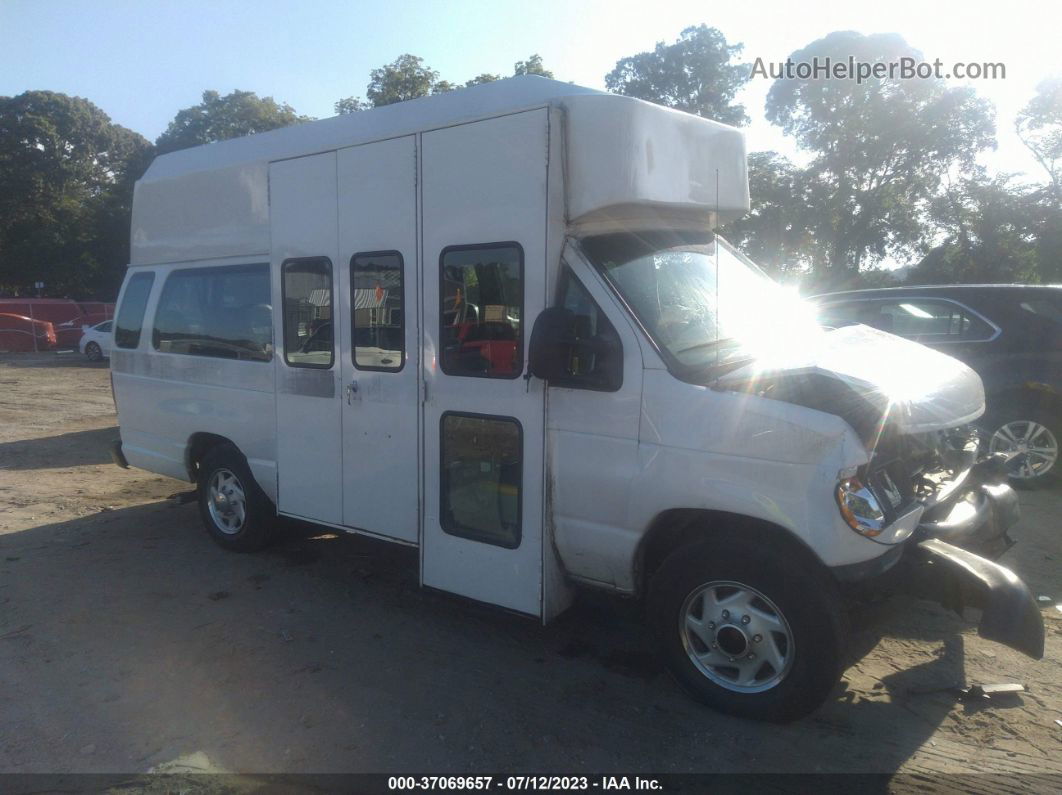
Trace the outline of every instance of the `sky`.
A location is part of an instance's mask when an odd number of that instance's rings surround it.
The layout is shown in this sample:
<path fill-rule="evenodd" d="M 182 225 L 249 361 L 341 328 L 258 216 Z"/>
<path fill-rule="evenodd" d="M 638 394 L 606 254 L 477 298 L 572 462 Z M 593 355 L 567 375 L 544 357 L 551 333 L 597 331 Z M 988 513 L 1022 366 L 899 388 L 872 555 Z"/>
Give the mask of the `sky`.
<path fill-rule="evenodd" d="M 1062 3 L 1010 0 L 1006 3 L 890 0 L 886 2 L 780 2 L 765 0 L 723 3 L 706 0 L 538 0 L 534 2 L 463 0 L 345 0 L 0 0 L 0 97 L 42 88 L 84 97 L 102 108 L 114 121 L 155 140 L 179 109 L 199 103 L 203 89 L 248 90 L 291 104 L 299 113 L 321 118 L 331 116 L 337 98 L 364 94 L 370 71 L 407 52 L 420 56 L 445 79 L 459 83 L 484 71 L 510 75 L 515 62 L 538 52 L 557 78 L 598 88 L 619 59 L 675 40 L 684 27 L 704 23 L 719 28 L 730 43 L 743 43 L 745 60 L 780 61 L 799 48 L 834 30 L 899 33 L 930 60 L 1004 63 L 1007 78 L 969 83 L 996 104 L 999 148 L 981 159 L 993 171 L 1021 172 L 1038 181 L 1037 166 L 1013 132 L 1013 118 L 1045 76 L 1062 73 L 1062 49 L 1057 42 Z M 763 104 L 771 80 L 754 78 L 739 97 L 753 121 L 746 130 L 749 151 L 773 149 L 804 160 L 792 141 L 763 119 Z"/>

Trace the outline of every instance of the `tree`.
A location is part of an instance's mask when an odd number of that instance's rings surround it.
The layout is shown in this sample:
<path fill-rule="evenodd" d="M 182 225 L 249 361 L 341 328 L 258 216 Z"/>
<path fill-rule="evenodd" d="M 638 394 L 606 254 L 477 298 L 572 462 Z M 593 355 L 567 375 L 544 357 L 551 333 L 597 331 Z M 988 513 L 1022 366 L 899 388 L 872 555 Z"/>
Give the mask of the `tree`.
<path fill-rule="evenodd" d="M 990 179 L 983 168 L 978 167 L 967 176 L 945 182 L 943 190 L 929 203 L 929 221 L 943 237 L 912 270 L 907 279 L 907 283 L 964 283 L 1025 282 L 1038 280 L 1038 255 L 1035 229 L 1037 216 L 1029 211 L 1036 198 L 1028 189 L 1012 185 L 1012 176 L 1001 174 Z"/>
<path fill-rule="evenodd" d="M 551 79 L 555 78 L 553 72 L 544 68 L 541 56 L 537 54 L 533 54 L 525 61 L 519 61 L 514 64 L 514 71 L 513 76 L 532 75 L 539 75 Z"/>
<path fill-rule="evenodd" d="M 489 73 L 482 73 L 464 83 L 465 87 L 471 87 L 477 85 L 493 82 L 502 79 L 500 75 Z"/>
<path fill-rule="evenodd" d="M 427 96 L 435 91 L 439 80 L 439 73 L 424 65 L 422 58 L 408 54 L 400 55 L 394 62 L 372 70 L 366 94 L 373 107 L 379 107 L 415 98 Z M 445 83 L 443 90 L 449 90 L 449 84 Z"/>
<path fill-rule="evenodd" d="M 801 147 L 815 153 L 808 170 L 809 231 L 816 242 L 815 267 L 843 280 L 890 254 L 899 256 L 913 251 L 925 237 L 924 212 L 945 174 L 954 169 L 970 169 L 978 152 L 994 144 L 994 109 L 969 88 L 947 88 L 942 79 L 890 79 L 886 76 L 858 83 L 854 80 L 826 79 L 777 79 L 771 87 L 766 104 L 767 118 L 795 137 Z M 838 63 L 852 56 L 856 61 L 892 63 L 905 56 L 920 61 L 921 55 L 896 34 L 863 35 L 853 32 L 834 32 L 789 56 L 795 64 L 829 57 Z"/>
<path fill-rule="evenodd" d="M 1016 132 L 1048 176 L 1050 190 L 1056 206 L 1062 206 L 1062 76 L 1045 80 L 1038 85 L 1036 94 L 1018 114 L 1015 124 Z"/>
<path fill-rule="evenodd" d="M 18 291 L 41 279 L 52 295 L 99 296 L 113 298 L 129 257 L 129 220 L 133 183 L 141 176 L 153 155 L 151 144 L 140 135 L 113 123 L 101 109 L 85 99 L 47 91 L 30 91 L 14 97 L 0 97 L 0 213 L 0 288 Z"/>
<path fill-rule="evenodd" d="M 644 52 L 621 59 L 605 79 L 608 90 L 628 96 L 639 98 L 729 124 L 746 124 L 749 120 L 743 105 L 735 102 L 736 94 L 749 79 L 750 71 L 747 65 L 735 61 L 743 49 L 741 44 L 729 44 L 720 31 L 703 25 L 684 29 L 674 44 L 658 43 L 652 52 Z"/>
<path fill-rule="evenodd" d="M 299 116 L 289 104 L 279 104 L 271 97 L 259 97 L 253 92 L 237 90 L 223 97 L 216 90 L 203 91 L 202 103 L 179 111 L 156 142 L 157 150 L 162 154 L 182 149 L 262 132 L 310 120 L 309 116 Z"/>
<path fill-rule="evenodd" d="M 813 244 L 805 215 L 807 187 L 803 171 L 782 155 L 771 151 L 751 153 L 748 158 L 751 210 L 749 214 L 721 229 L 721 234 L 774 277 L 783 279 L 798 275 L 810 267 L 813 256 Z"/>
<path fill-rule="evenodd" d="M 368 109 L 371 106 L 359 97 L 351 96 L 338 100 L 334 105 L 334 110 L 337 115 L 344 115 Z"/>

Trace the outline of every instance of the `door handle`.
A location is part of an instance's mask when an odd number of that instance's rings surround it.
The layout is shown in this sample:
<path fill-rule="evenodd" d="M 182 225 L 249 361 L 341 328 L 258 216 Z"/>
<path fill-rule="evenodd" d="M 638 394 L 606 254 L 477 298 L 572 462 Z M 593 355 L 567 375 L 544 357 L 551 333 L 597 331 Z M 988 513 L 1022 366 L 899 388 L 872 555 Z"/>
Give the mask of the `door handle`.
<path fill-rule="evenodd" d="M 353 379 L 345 388 L 345 392 L 347 404 L 351 406 L 352 400 L 360 400 L 358 381 Z"/>

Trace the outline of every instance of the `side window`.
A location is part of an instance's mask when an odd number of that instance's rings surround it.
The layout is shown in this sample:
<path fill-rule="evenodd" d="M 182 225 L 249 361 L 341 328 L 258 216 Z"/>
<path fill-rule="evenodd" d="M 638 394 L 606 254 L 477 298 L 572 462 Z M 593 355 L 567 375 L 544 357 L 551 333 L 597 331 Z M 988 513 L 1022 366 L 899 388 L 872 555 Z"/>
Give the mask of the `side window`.
<path fill-rule="evenodd" d="M 97 326 L 97 331 L 104 333 L 110 333 L 112 329 L 112 321 L 107 321 Z"/>
<path fill-rule="evenodd" d="M 440 363 L 442 371 L 449 375 L 494 378 L 518 378 L 523 372 L 523 250 L 516 242 L 484 245 L 449 247 L 441 255 L 440 319 Z"/>
<path fill-rule="evenodd" d="M 139 345 L 146 306 L 154 280 L 154 273 L 138 273 L 131 277 L 127 286 L 123 300 L 116 317 L 114 343 L 117 348 L 134 349 Z"/>
<path fill-rule="evenodd" d="M 516 419 L 446 412 L 441 419 L 441 490 L 440 522 L 443 530 L 448 534 L 508 548 L 518 548 L 521 538 L 522 429 Z"/>
<path fill-rule="evenodd" d="M 826 305 L 818 311 L 818 321 L 825 326 L 838 327 L 861 324 L 911 339 L 929 342 L 974 341 L 991 339 L 994 330 L 980 318 L 955 303 L 930 299 L 911 298 L 898 300 L 867 300 Z"/>
<path fill-rule="evenodd" d="M 353 363 L 357 369 L 399 372 L 403 367 L 405 342 L 403 292 L 403 259 L 397 251 L 354 254 L 351 262 Z"/>
<path fill-rule="evenodd" d="M 332 264 L 326 256 L 286 260 L 282 265 L 284 346 L 284 359 L 291 366 L 330 369 L 334 362 L 332 309 L 333 305 Z"/>
<path fill-rule="evenodd" d="M 971 341 L 988 339 L 993 332 L 989 326 L 957 304 L 946 301 L 939 301 L 914 298 L 903 300 L 874 302 L 870 304 L 876 311 L 866 320 L 861 321 L 882 330 L 912 339 L 930 342 Z"/>
<path fill-rule="evenodd" d="M 267 362 L 272 359 L 272 312 L 268 264 L 174 270 L 164 284 L 155 315 L 153 346 L 160 352 L 230 359 Z"/>
<path fill-rule="evenodd" d="M 567 355 L 566 377 L 562 379 L 550 379 L 550 385 L 604 391 L 616 391 L 622 386 L 623 370 L 623 354 L 621 341 L 614 327 L 580 281 L 565 267 L 562 273 L 559 286 L 560 306 L 572 313 L 572 324 Z"/>

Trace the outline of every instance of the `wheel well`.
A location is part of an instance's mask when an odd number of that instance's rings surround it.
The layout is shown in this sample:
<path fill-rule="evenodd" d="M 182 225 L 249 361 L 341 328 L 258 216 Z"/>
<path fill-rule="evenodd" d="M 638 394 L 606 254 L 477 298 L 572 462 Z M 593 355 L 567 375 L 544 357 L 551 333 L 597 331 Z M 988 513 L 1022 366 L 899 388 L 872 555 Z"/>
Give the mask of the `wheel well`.
<path fill-rule="evenodd" d="M 192 435 L 189 439 L 185 453 L 185 465 L 188 472 L 190 481 L 196 482 L 198 470 L 200 463 L 210 450 L 222 444 L 232 444 L 231 440 L 216 434 L 201 432 Z"/>
<path fill-rule="evenodd" d="M 698 509 L 671 509 L 663 512 L 656 517 L 641 542 L 636 557 L 636 582 L 639 595 L 645 595 L 651 577 L 670 554 L 678 548 L 710 539 L 732 539 L 736 542 L 769 546 L 790 559 L 802 560 L 808 567 L 824 569 L 821 560 L 804 542 L 787 529 L 762 519 L 727 512 Z"/>

